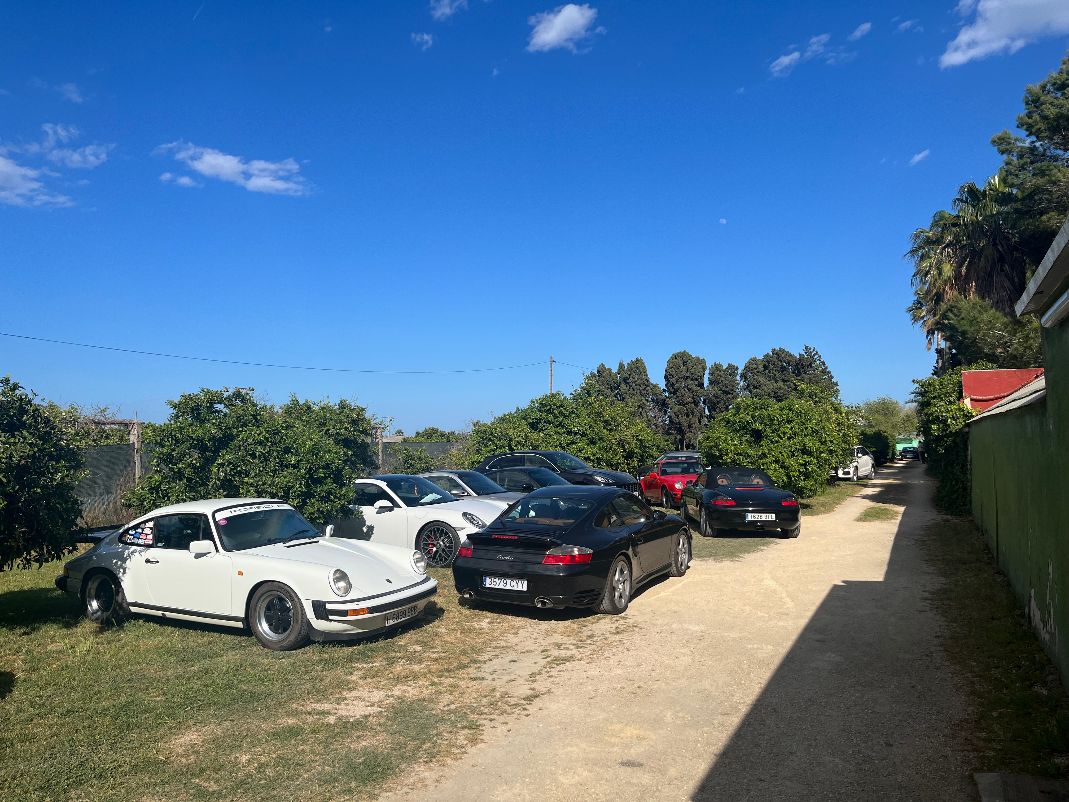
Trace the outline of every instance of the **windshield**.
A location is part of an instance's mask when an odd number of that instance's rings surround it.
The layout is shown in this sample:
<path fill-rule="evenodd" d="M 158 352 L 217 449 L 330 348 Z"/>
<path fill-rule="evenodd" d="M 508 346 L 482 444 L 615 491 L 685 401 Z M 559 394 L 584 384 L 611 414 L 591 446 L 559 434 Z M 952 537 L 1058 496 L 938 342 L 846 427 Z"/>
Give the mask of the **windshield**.
<path fill-rule="evenodd" d="M 565 470 L 582 471 L 593 470 L 585 462 L 565 452 L 552 452 L 549 456 L 551 462 L 553 462 L 557 467 Z"/>
<path fill-rule="evenodd" d="M 707 487 L 775 487 L 774 483 L 766 473 L 758 469 L 748 468 L 728 468 L 718 467 L 709 469 Z"/>
<path fill-rule="evenodd" d="M 486 495 L 507 492 L 505 488 L 495 482 L 482 474 L 472 471 L 457 474 L 472 492 L 478 495 Z"/>
<path fill-rule="evenodd" d="M 570 485 L 570 482 L 554 472 L 545 468 L 526 469 L 526 473 L 537 483 L 542 486 Z"/>
<path fill-rule="evenodd" d="M 569 526 L 582 518 L 598 503 L 594 500 L 568 496 L 541 496 L 533 497 L 529 496 L 519 500 L 511 507 L 500 520 L 505 527 L 518 527 L 534 525 L 547 526 Z"/>
<path fill-rule="evenodd" d="M 217 511 L 214 515 L 217 530 L 225 550 L 238 551 L 295 540 L 319 537 L 320 533 L 294 509 L 288 505 L 279 503 L 263 503 L 230 508 Z"/>
<path fill-rule="evenodd" d="M 422 477 L 416 476 L 394 476 L 384 478 L 385 483 L 399 498 L 406 507 L 417 507 L 454 501 L 458 500 L 445 490 Z"/>
<path fill-rule="evenodd" d="M 701 472 L 701 468 L 699 463 L 695 461 L 669 461 L 662 463 L 661 470 L 661 475 L 670 475 L 697 474 Z"/>

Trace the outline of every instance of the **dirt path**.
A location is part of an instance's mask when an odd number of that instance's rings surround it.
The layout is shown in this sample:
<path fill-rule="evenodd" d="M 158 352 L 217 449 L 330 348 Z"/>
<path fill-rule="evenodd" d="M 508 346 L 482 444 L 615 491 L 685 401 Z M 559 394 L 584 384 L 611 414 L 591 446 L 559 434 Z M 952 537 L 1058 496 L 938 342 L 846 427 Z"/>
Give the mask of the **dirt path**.
<path fill-rule="evenodd" d="M 933 516 L 928 483 L 918 464 L 890 470 L 865 495 L 847 500 L 833 514 L 805 519 L 801 539 L 777 543 L 738 562 L 696 561 L 685 579 L 664 581 L 641 594 L 623 618 L 594 622 L 584 630 L 594 640 L 578 659 L 546 670 L 538 639 L 547 622 L 534 620 L 512 656 L 499 657 L 483 671 L 488 680 L 515 688 L 516 683 L 530 682 L 532 705 L 490 729 L 484 742 L 447 767 L 422 776 L 417 789 L 390 798 L 412 800 L 856 800 L 950 800 L 974 798 L 964 770 L 967 765 L 958 724 L 964 704 L 946 666 L 937 640 L 939 623 L 924 597 L 939 581 L 923 561 L 917 540 Z M 901 520 L 861 524 L 853 520 L 873 500 L 905 507 Z"/>

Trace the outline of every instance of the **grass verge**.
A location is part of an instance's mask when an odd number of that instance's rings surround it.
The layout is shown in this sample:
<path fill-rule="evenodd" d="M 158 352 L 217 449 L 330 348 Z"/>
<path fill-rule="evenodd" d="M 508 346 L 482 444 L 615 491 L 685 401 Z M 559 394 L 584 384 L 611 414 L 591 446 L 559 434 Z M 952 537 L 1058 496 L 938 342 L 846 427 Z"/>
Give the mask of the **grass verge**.
<path fill-rule="evenodd" d="M 877 504 L 868 507 L 859 514 L 855 520 L 861 522 L 868 522 L 889 521 L 897 519 L 899 515 L 899 511 L 889 506 Z"/>
<path fill-rule="evenodd" d="M 1069 768 L 1069 698 L 1053 665 L 1041 647 L 1005 577 L 998 570 L 979 532 L 970 519 L 946 518 L 929 527 L 923 542 L 928 560 L 944 578 L 944 584 L 931 598 L 946 623 L 944 649 L 954 667 L 960 672 L 973 703 L 973 731 L 977 751 L 975 771 L 1004 771 L 1053 777 L 1066 775 Z"/>
<path fill-rule="evenodd" d="M 815 496 L 800 500 L 800 507 L 805 516 L 823 515 L 832 512 L 845 500 L 856 495 L 868 486 L 868 482 L 863 480 L 858 482 L 840 481 L 832 482 L 827 485 L 823 492 Z"/>

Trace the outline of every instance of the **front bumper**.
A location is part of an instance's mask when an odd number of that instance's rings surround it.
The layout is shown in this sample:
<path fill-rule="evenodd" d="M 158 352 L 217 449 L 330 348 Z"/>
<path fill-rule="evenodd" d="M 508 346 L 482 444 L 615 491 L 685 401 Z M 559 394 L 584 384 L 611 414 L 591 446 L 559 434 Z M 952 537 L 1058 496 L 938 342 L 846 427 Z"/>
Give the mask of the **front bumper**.
<path fill-rule="evenodd" d="M 839 468 L 832 474 L 839 479 L 852 479 L 854 470 L 853 466 L 848 466 L 850 467 Z"/>
<path fill-rule="evenodd" d="M 501 561 L 473 558 L 459 558 L 452 567 L 456 591 L 461 595 L 469 595 L 482 600 L 530 606 L 535 606 L 536 599 L 547 599 L 553 607 L 590 607 L 598 602 L 604 589 L 607 566 L 601 562 L 572 566 L 531 564 L 516 566 L 506 566 Z M 483 587 L 483 576 L 527 579 L 527 591 L 518 591 Z"/>
<path fill-rule="evenodd" d="M 437 591 L 437 581 L 429 576 L 413 585 L 393 593 L 348 600 L 312 600 L 310 620 L 313 640 L 330 640 L 363 637 L 394 626 L 409 622 L 420 615 Z"/>

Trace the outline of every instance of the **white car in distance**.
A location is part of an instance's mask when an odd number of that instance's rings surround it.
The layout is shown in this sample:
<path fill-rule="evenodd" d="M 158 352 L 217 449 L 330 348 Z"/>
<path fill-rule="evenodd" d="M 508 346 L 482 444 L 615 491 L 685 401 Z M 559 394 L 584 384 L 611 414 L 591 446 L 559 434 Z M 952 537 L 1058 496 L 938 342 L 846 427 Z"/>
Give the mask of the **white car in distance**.
<path fill-rule="evenodd" d="M 344 639 L 369 635 L 419 615 L 437 590 L 437 581 L 427 575 L 424 557 L 410 548 L 325 538 L 290 505 L 276 499 L 232 498 L 197 501 L 160 508 L 105 536 L 87 552 L 67 562 L 56 584 L 61 590 L 81 596 L 88 619 L 102 624 L 117 622 L 130 613 L 250 629 L 262 645 L 273 650 L 297 649 L 311 640 Z"/>
<path fill-rule="evenodd" d="M 853 459 L 848 463 L 838 468 L 834 473 L 835 478 L 856 481 L 860 478 L 873 479 L 876 475 L 876 466 L 875 459 L 868 450 L 861 446 L 856 446 L 853 450 L 854 454 Z"/>
<path fill-rule="evenodd" d="M 408 474 L 386 474 L 356 481 L 353 508 L 361 513 L 361 518 L 333 521 L 332 537 L 337 538 L 356 539 L 413 549 L 421 553 L 432 566 L 441 567 L 451 564 L 463 539 L 468 533 L 480 530 L 497 517 L 502 509 L 500 504 L 474 498 L 458 499 L 442 488 L 422 477 Z"/>

